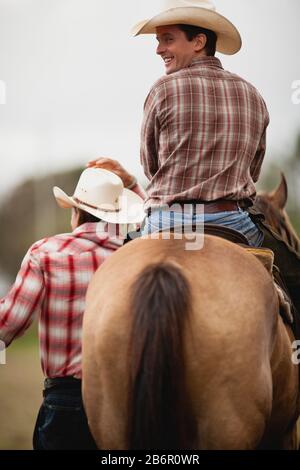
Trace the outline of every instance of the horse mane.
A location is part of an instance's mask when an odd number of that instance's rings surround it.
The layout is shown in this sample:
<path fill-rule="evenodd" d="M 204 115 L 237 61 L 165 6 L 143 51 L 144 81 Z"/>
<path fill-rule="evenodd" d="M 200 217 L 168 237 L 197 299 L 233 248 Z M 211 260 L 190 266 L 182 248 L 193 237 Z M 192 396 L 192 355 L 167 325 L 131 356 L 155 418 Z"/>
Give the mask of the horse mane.
<path fill-rule="evenodd" d="M 255 208 L 264 214 L 266 222 L 271 226 L 276 233 L 278 233 L 288 246 L 298 253 L 300 253 L 300 240 L 292 225 L 285 208 L 288 194 L 287 183 L 284 175 L 282 173 L 281 178 L 281 182 L 278 188 L 271 192 L 259 192 L 255 201 Z"/>

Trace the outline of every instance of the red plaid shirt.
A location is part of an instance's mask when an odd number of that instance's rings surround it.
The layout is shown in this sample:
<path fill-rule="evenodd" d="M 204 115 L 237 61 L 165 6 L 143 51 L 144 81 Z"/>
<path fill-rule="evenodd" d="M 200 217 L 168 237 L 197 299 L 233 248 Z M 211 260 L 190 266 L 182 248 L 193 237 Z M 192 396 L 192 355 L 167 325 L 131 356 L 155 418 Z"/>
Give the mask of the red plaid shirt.
<path fill-rule="evenodd" d="M 212 201 L 220 199 L 241 200 L 246 199 L 253 200 L 256 193 L 254 183 L 258 180 L 266 146 L 266 131 L 269 121 L 269 115 L 264 101 L 256 89 L 242 78 L 223 70 L 220 60 L 214 57 L 203 57 L 193 61 L 190 66 L 172 74 L 163 77 L 154 84 L 145 102 L 141 141 L 141 161 L 146 175 L 151 181 L 147 189 L 148 197 L 145 207 L 158 206 L 171 203 L 175 200 L 191 200 Z"/>
<path fill-rule="evenodd" d="M 85 304 L 85 297 L 88 285 L 92 276 L 96 270 L 105 260 L 110 255 L 124 243 L 120 240 L 111 239 L 107 231 L 109 227 L 105 222 L 81 224 L 73 233 L 57 235 L 37 242 L 30 248 L 23 261 L 15 283 L 6 297 L 0 301 L 0 338 L 8 346 L 15 337 L 22 335 L 32 322 L 35 316 L 39 312 L 39 335 L 42 369 L 46 377 L 81 376 L 81 342 L 82 320 Z"/>

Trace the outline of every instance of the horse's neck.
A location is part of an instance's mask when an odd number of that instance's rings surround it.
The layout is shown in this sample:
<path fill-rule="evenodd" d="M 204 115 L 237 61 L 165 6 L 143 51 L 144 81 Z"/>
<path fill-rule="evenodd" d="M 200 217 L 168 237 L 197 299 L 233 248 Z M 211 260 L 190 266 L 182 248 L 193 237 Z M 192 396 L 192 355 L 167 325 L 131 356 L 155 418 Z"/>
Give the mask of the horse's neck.
<path fill-rule="evenodd" d="M 285 243 L 289 246 L 300 255 L 300 240 L 288 216 L 287 212 L 283 208 L 283 214 L 279 212 L 279 209 L 274 206 L 271 201 L 261 195 L 258 202 L 255 206 L 258 210 L 264 214 L 267 223 L 271 226 L 273 230 L 281 236 Z"/>
<path fill-rule="evenodd" d="M 286 224 L 287 230 L 290 234 L 291 238 L 291 244 L 295 251 L 300 254 L 300 240 L 297 234 L 288 217 L 286 213 L 285 212 L 286 220 Z"/>

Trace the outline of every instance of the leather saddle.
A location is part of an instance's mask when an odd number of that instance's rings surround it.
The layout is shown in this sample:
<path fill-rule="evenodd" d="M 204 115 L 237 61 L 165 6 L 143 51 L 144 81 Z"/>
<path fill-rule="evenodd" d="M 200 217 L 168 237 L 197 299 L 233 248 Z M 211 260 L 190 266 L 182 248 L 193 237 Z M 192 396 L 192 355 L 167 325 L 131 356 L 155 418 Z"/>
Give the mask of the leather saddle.
<path fill-rule="evenodd" d="M 204 233 L 208 235 L 217 236 L 232 242 L 235 243 L 241 244 L 249 247 L 249 243 L 247 239 L 242 233 L 230 228 L 223 226 L 215 224 L 204 224 Z"/>
<path fill-rule="evenodd" d="M 232 242 L 247 246 L 249 246 L 248 240 L 242 233 L 230 228 L 215 224 L 204 223 L 204 234 L 221 237 L 222 238 Z M 130 232 L 127 237 L 123 244 L 125 244 L 134 239 L 142 236 L 140 230 L 135 232 Z M 177 230 L 171 227 L 165 230 L 161 230 L 160 232 L 168 232 L 173 233 Z M 187 233 L 186 227 L 180 226 L 176 228 L 181 230 L 179 233 Z M 193 229 L 191 225 L 191 233 Z"/>
<path fill-rule="evenodd" d="M 271 249 L 262 247 L 258 248 L 251 247 L 246 237 L 242 233 L 230 228 L 215 224 L 204 224 L 204 234 L 219 237 L 241 246 L 258 259 L 269 273 L 273 280 L 276 292 L 278 297 L 280 309 L 280 313 L 284 321 L 292 325 L 294 321 L 292 311 L 293 313 L 293 306 L 286 287 L 281 277 L 278 269 L 274 263 L 274 254 Z M 134 236 L 129 235 L 125 243 L 126 243 L 135 238 L 142 236 L 135 231 Z M 175 231 L 174 229 L 167 229 L 171 233 Z M 185 233 L 183 229 L 181 233 Z"/>
<path fill-rule="evenodd" d="M 236 243 L 244 248 L 248 252 L 257 258 L 269 273 L 273 280 L 274 285 L 278 298 L 280 310 L 280 314 L 283 320 L 289 324 L 292 325 L 294 321 L 293 310 L 293 306 L 287 289 L 283 281 L 279 271 L 276 265 L 274 265 L 274 254 L 271 249 L 262 247 L 251 247 L 246 237 L 242 233 L 230 228 L 215 224 L 204 224 L 204 234 L 220 237 L 234 243 Z"/>
<path fill-rule="evenodd" d="M 250 246 L 246 237 L 241 233 L 229 228 L 213 224 L 204 224 L 204 233 L 211 235 L 218 236 L 232 242 L 237 243 L 245 248 L 246 251 L 255 256 L 261 263 L 272 277 L 278 298 L 280 310 L 280 313 L 284 321 L 292 325 L 294 321 L 293 314 L 293 305 L 284 282 L 276 265 L 274 265 L 274 254 L 272 250 L 268 248 L 260 247 L 259 248 Z"/>
<path fill-rule="evenodd" d="M 278 268 L 274 263 L 274 254 L 272 250 L 268 248 L 260 247 L 259 248 L 250 246 L 246 237 L 241 233 L 223 226 L 212 224 L 204 224 L 204 233 L 210 235 L 218 236 L 232 242 L 243 246 L 246 251 L 255 256 L 261 263 L 272 277 L 278 298 L 281 316 L 283 320 L 291 325 L 294 323 L 293 309 L 293 305 L 286 287 L 283 281 Z"/>

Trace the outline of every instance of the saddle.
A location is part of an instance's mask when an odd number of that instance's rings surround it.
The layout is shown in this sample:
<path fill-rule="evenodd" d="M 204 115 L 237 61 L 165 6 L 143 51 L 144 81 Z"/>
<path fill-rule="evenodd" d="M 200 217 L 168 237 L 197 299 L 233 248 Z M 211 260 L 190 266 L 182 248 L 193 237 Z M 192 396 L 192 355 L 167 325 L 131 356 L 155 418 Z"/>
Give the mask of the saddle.
<path fill-rule="evenodd" d="M 235 243 L 247 246 L 249 246 L 248 240 L 247 239 L 242 233 L 230 228 L 221 225 L 205 223 L 204 226 L 204 233 L 208 235 L 217 236 L 232 242 Z"/>
<path fill-rule="evenodd" d="M 222 238 L 232 242 L 247 246 L 249 246 L 248 240 L 242 233 L 230 228 L 215 224 L 211 224 L 207 223 L 208 224 L 204 224 L 204 234 L 221 237 Z M 140 230 L 132 232 L 129 232 L 126 239 L 125 238 L 124 245 L 134 239 L 141 237 L 142 235 Z M 176 229 L 172 227 L 167 229 L 159 231 L 160 233 L 168 231 L 170 233 L 175 233 Z M 182 226 L 182 232 L 180 233 L 185 233 L 186 227 Z M 194 229 L 191 225 L 191 231 Z"/>
<path fill-rule="evenodd" d="M 226 227 L 213 224 L 205 224 L 203 233 L 211 235 L 218 236 L 231 242 L 236 243 L 243 247 L 246 251 L 255 256 L 261 263 L 272 277 L 278 298 L 281 316 L 284 322 L 294 326 L 293 305 L 283 280 L 277 267 L 274 263 L 274 254 L 271 249 L 262 247 L 260 248 L 250 246 L 246 237 L 241 233 Z"/>
<path fill-rule="evenodd" d="M 274 263 L 274 255 L 273 251 L 267 248 L 254 248 L 250 247 L 245 249 L 255 256 L 262 264 L 271 276 L 273 280 L 274 286 L 276 290 L 279 302 L 280 314 L 284 322 L 293 325 L 294 324 L 293 305 L 287 289 L 283 280 L 281 276 L 278 267 Z"/>
<path fill-rule="evenodd" d="M 215 224 L 208 224 L 204 224 L 204 234 L 209 235 L 216 236 L 237 244 L 241 246 L 248 252 L 257 258 L 269 273 L 272 278 L 277 293 L 279 304 L 280 314 L 284 322 L 294 326 L 293 305 L 286 287 L 278 268 L 274 263 L 274 254 L 271 249 L 262 247 L 251 247 L 246 237 L 242 233 L 230 228 Z"/>
<path fill-rule="evenodd" d="M 293 305 L 284 282 L 281 276 L 278 268 L 274 263 L 274 254 L 271 249 L 262 247 L 258 248 L 251 247 L 246 237 L 242 233 L 230 228 L 215 224 L 206 223 L 204 226 L 204 234 L 219 237 L 241 246 L 248 252 L 258 259 L 272 277 L 278 298 L 280 310 L 280 314 L 284 322 L 292 326 L 292 330 L 295 327 L 293 314 L 294 310 Z M 132 232 L 124 243 L 127 243 L 131 240 L 142 235 L 138 232 L 134 232 L 134 237 Z M 172 228 L 167 230 L 172 233 Z"/>

